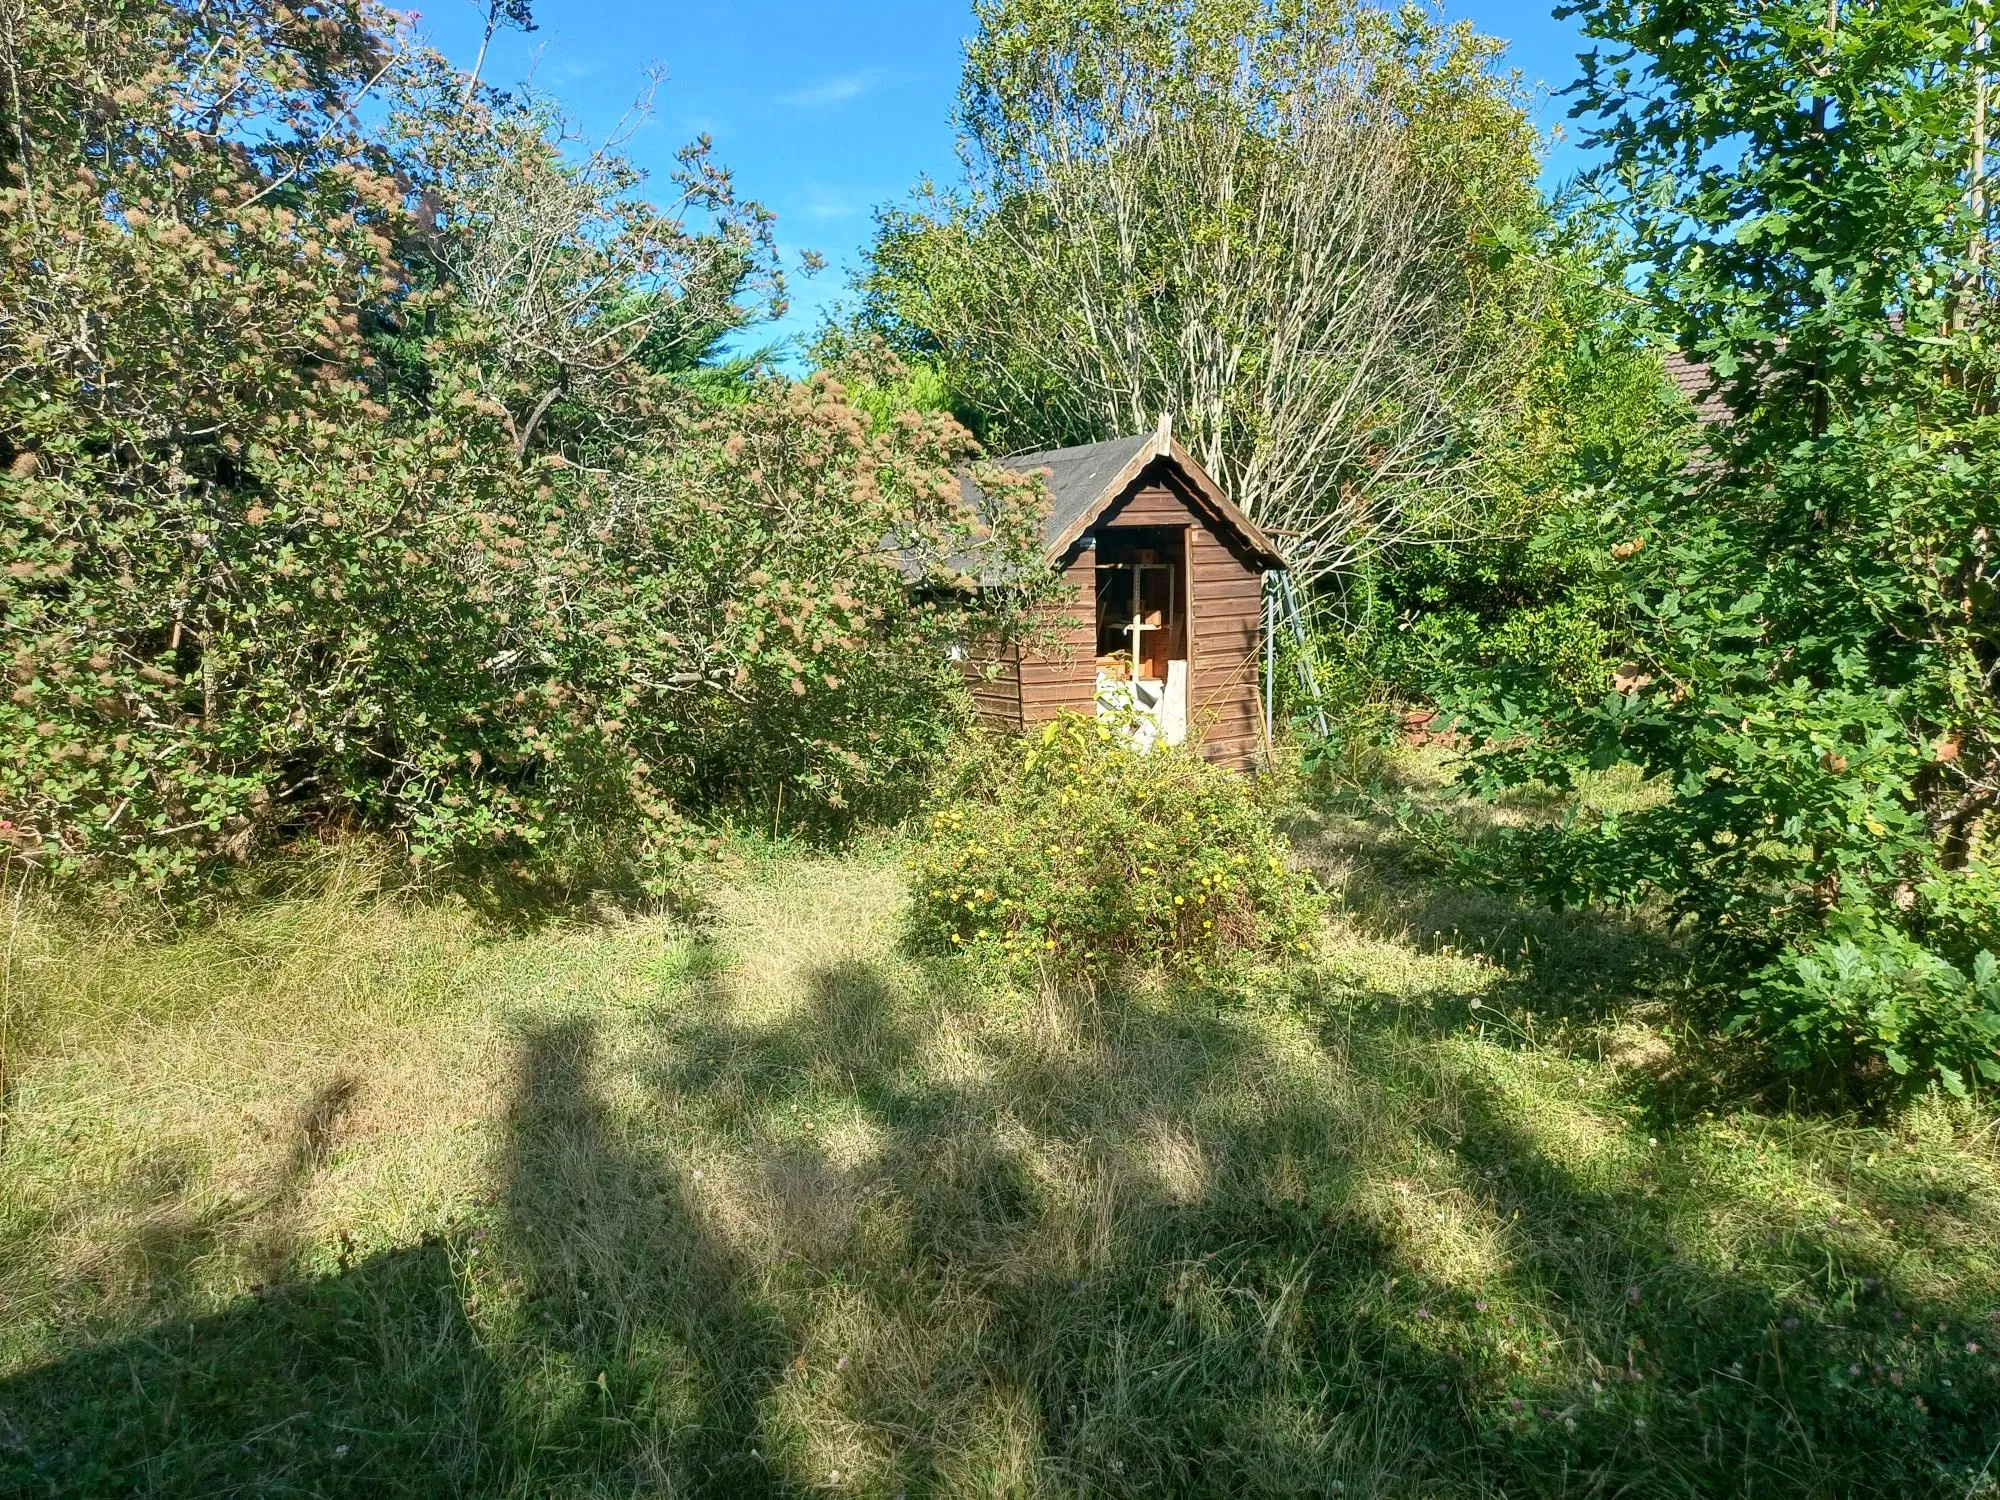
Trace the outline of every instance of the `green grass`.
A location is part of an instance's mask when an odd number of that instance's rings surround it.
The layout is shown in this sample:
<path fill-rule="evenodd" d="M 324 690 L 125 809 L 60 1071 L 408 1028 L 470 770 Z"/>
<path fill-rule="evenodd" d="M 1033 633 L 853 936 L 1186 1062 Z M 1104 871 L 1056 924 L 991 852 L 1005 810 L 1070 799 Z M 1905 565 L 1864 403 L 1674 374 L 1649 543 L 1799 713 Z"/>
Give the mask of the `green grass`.
<path fill-rule="evenodd" d="M 504 933 L 453 902 L 380 895 L 365 862 L 336 863 L 309 893 L 255 905 L 176 942 L 70 925 L 30 906 L 12 940 L 5 1136 L 0 1141 L 0 1495 L 1196 1494 L 1783 1496 L 2000 1495 L 2000 1120 L 1933 1099 L 1877 1124 L 1752 1106 L 1674 1017 L 1675 950 L 1644 924 L 1532 913 L 1411 881 L 1377 828 L 1335 820 L 1305 842 L 1342 900 L 1312 971 L 1276 991 L 1188 995 L 1157 981 L 1096 993 L 1009 986 L 965 967 L 917 965 L 897 952 L 901 883 L 889 856 L 778 858 L 720 882 L 713 921 L 697 932 L 664 917 Z"/>

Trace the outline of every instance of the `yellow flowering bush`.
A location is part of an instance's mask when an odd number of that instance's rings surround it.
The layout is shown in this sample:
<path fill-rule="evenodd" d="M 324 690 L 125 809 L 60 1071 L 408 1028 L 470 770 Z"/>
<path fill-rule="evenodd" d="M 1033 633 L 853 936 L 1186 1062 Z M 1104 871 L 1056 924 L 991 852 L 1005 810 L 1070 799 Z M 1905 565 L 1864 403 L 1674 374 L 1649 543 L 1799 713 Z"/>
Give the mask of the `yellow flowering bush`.
<path fill-rule="evenodd" d="M 1237 954 L 1273 958 L 1303 954 L 1323 901 L 1309 876 L 1293 868 L 1289 843 L 1275 828 L 1257 784 L 1182 749 L 1137 750 L 1091 718 L 1069 715 L 967 763 L 930 815 L 911 865 L 911 940 L 919 952 L 984 951 L 1027 965 L 1100 972 L 1134 963 L 1200 970 Z"/>

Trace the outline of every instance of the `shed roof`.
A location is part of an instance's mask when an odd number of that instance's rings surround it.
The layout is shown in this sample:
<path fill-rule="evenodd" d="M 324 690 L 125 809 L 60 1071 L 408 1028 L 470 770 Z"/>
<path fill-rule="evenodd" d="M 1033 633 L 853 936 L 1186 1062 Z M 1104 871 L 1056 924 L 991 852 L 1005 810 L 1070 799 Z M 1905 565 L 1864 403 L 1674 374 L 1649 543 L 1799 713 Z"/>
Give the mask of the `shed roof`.
<path fill-rule="evenodd" d="M 1000 458 L 998 464 L 1019 474 L 1042 471 L 1052 500 L 1043 535 L 1045 556 L 1052 562 L 1059 560 L 1106 510 L 1117 502 L 1153 462 L 1167 462 L 1177 468 L 1222 528 L 1232 533 L 1259 562 L 1269 567 L 1283 567 L 1283 556 L 1269 537 L 1237 507 L 1191 455 L 1172 436 L 1170 422 L 1164 418 L 1155 432 L 1050 450 L 1042 450 Z M 960 485 L 975 505 L 981 496 L 970 476 L 961 476 Z"/>
<path fill-rule="evenodd" d="M 1022 474 L 1046 469 L 1045 483 L 1052 501 L 1044 529 L 1044 545 L 1053 552 L 1067 546 L 1079 532 L 1109 501 L 1105 494 L 1135 463 L 1156 456 L 1156 436 L 1150 433 L 1051 450 L 1044 450 L 998 459 L 1001 466 Z"/>
<path fill-rule="evenodd" d="M 1043 552 L 1048 563 L 1058 562 L 1098 517 L 1118 501 L 1154 462 L 1168 462 L 1178 469 L 1223 529 L 1234 534 L 1260 565 L 1282 569 L 1284 558 L 1270 538 L 1228 498 L 1204 469 L 1172 438 L 1170 425 L 1164 418 L 1157 432 L 1004 457 L 995 462 L 1017 473 L 1043 472 L 1052 503 L 1043 528 Z M 983 587 L 1007 582 L 986 547 L 976 546 L 946 561 L 946 569 L 974 579 Z M 884 543 L 913 582 L 928 570 L 916 553 L 890 539 Z M 957 477 L 963 497 L 977 509 L 986 497 L 969 472 Z"/>

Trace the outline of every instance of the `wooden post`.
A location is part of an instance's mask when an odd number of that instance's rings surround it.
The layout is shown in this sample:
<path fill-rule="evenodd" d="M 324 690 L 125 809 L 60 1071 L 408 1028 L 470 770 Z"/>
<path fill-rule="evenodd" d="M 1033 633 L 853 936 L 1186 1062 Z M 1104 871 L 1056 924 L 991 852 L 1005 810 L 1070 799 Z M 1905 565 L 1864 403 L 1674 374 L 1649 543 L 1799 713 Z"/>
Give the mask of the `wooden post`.
<path fill-rule="evenodd" d="M 1265 600 L 1264 623 L 1265 630 L 1264 734 L 1267 756 L 1267 768 L 1275 770 L 1274 707 L 1274 674 L 1276 621 L 1276 596 L 1268 573 L 1263 578 Z"/>

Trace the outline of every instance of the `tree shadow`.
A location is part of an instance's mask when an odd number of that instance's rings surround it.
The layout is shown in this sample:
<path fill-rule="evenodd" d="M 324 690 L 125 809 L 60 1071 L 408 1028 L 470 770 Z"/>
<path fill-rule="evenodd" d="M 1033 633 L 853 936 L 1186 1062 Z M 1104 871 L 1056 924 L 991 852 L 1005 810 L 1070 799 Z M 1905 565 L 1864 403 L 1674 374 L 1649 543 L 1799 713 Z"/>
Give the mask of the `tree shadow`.
<path fill-rule="evenodd" d="M 546 858 L 523 856 L 484 855 L 456 860 L 434 879 L 437 886 L 463 902 L 484 927 L 497 934 L 513 936 L 578 925 L 613 925 L 662 911 L 689 918 L 700 916 L 701 906 L 690 891 L 659 892 L 649 889 L 632 861 Z"/>
<path fill-rule="evenodd" d="M 1969 1352 L 2000 1281 L 1987 1257 L 1906 1286 L 1882 1226 L 1838 1224 L 1684 1155 L 1639 1159 L 1598 1112 L 1551 1089 L 1530 1100 L 1444 1033 L 1389 1013 L 1224 1006 L 1158 979 L 1113 989 L 1007 988 L 966 964 L 845 958 L 766 996 L 706 967 L 618 1027 L 577 1011 L 534 1020 L 521 1032 L 488 1216 L 437 1242 L 276 1289 L 211 1318 L 174 1320 L 0 1382 L 0 1494 L 675 1493 L 1802 1496 L 1962 1492 L 2000 1435 L 1999 1362 Z M 328 1158 L 355 1085 L 337 1077 L 302 1103 L 269 1200 L 282 1207 Z M 1701 1236 L 1708 1213 L 1760 1218 L 1771 1234 L 1759 1259 L 1721 1257 Z M 1847 1196 L 1928 1229 L 1906 1187 L 1848 1165 Z M 2000 1221 L 1981 1205 L 1937 1204 L 1963 1225 Z M 185 1171 L 163 1158 L 151 1190 L 172 1197 Z"/>
<path fill-rule="evenodd" d="M 160 1324 L 142 1335 L 105 1343 L 0 1383 L 0 1493 L 23 1496 L 202 1495 L 320 1496 L 338 1494 L 454 1495 L 487 1493 L 500 1475 L 493 1428 L 500 1411 L 499 1384 L 465 1316 L 450 1257 L 441 1242 L 379 1255 L 335 1277 L 283 1287 L 214 1316 Z"/>
<path fill-rule="evenodd" d="M 283 1156 L 266 1173 L 223 1195 L 204 1191 L 203 1151 L 191 1140 L 165 1140 L 145 1153 L 98 1205 L 112 1232 L 75 1251 L 59 1275 L 88 1286 L 102 1313 L 114 1313 L 123 1321 L 172 1319 L 202 1309 L 199 1288 L 219 1259 L 229 1261 L 249 1272 L 261 1289 L 295 1279 L 302 1196 L 333 1155 L 343 1123 L 359 1092 L 359 1080 L 345 1072 L 335 1074 L 297 1106 Z M 2 1249 L 26 1255 L 35 1252 L 26 1238 Z M 44 1252 L 55 1224 L 40 1224 Z"/>
<path fill-rule="evenodd" d="M 1828 1248 L 1794 1223 L 1785 1264 L 1734 1274 L 1691 1260 L 1646 1174 L 1612 1186 L 1550 1156 L 1500 1092 L 1466 1078 L 1421 1126 L 1388 1122 L 1362 1078 L 1412 1077 L 1409 1034 L 1363 1017 L 1305 1061 L 1287 1054 L 1245 1017 L 1174 990 L 995 996 L 1010 1024 L 982 1025 L 962 998 L 976 979 L 946 963 L 921 973 L 851 961 L 812 972 L 801 1004 L 747 1024 L 716 1003 L 656 1017 L 657 1046 L 639 1074 L 675 1131 L 712 1144 L 698 1210 L 727 1229 L 737 1293 L 787 1329 L 793 1360 L 754 1368 L 758 1443 L 779 1481 L 892 1494 L 1054 1490 L 1115 1494 L 1868 1494 L 1932 1484 L 2000 1436 L 2000 1406 L 1943 1352 L 1888 1351 L 1893 1329 L 1835 1328 L 1835 1313 L 1887 1268 L 1852 1254 L 1825 1281 L 1810 1332 L 1785 1322 L 1807 1299 L 1781 1293 Z M 1440 1262 L 1414 1223 L 1426 1192 L 1444 1192 L 1501 1252 L 1493 1264 Z M 1801 1369 L 1864 1352 L 1861 1384 L 1802 1396 Z M 1386 1181 L 1386 1163 L 1425 1150 L 1451 1161 L 1428 1182 Z M 1918 1310 L 1968 1340 L 1971 1289 Z M 1907 1397 L 1931 1392 L 1922 1424 Z"/>
<path fill-rule="evenodd" d="M 1549 1013 L 1577 1020 L 1601 1020 L 1638 1001 L 1675 999 L 1684 988 L 1688 965 L 1686 950 L 1649 912 L 1618 910 L 1559 910 L 1462 883 L 1447 882 L 1393 841 L 1318 847 L 1312 852 L 1354 923 L 1370 936 L 1407 942 L 1427 954 L 1449 949 L 1485 958 L 1500 967 L 1502 993 Z"/>
<path fill-rule="evenodd" d="M 1254 1036 L 1240 1019 L 1173 994 L 1024 997 L 1045 1010 L 1014 1035 L 959 1029 L 953 995 L 966 978 L 941 964 L 918 994 L 871 964 L 850 962 L 812 973 L 806 1002 L 776 1023 L 746 1027 L 714 1014 L 666 1018 L 650 1086 L 659 1096 L 699 1100 L 693 1122 L 740 1147 L 714 1185 L 775 1305 L 790 1309 L 801 1351 L 763 1441 L 802 1485 L 843 1472 L 882 1494 L 1053 1489 L 1129 1493 L 1319 1493 L 1336 1473 L 1361 1481 L 1388 1450 L 1415 1454 L 1427 1435 L 1375 1398 L 1381 1371 L 1412 1359 L 1390 1335 L 1369 1333 L 1374 1363 L 1347 1349 L 1323 1361 L 1315 1346 L 1402 1265 L 1391 1240 L 1330 1181 L 1307 1182 L 1290 1163 L 1325 1157 L 1327 1123 L 1300 1092 L 1276 1109 L 1231 1118 L 1212 1081 L 1230 1074 L 1222 1095 L 1265 1068 Z M 786 1431 L 785 1406 L 818 1408 L 812 1426 L 896 1436 L 892 1444 L 853 1440 L 843 1459 L 815 1453 L 811 1431 Z M 1336 1326 L 1308 1308 L 1342 1303 Z M 828 1311 L 829 1283 L 846 1294 Z"/>
<path fill-rule="evenodd" d="M 1975 1477 L 2000 1442 L 2000 1363 L 1983 1356 L 2000 1311 L 2000 1276 L 1976 1254 L 1955 1279 L 1936 1263 L 1907 1278 L 1886 1207 L 1906 1215 L 1902 1234 L 1918 1226 L 1908 1192 L 1852 1163 L 1836 1171 L 1842 1196 L 1863 1210 L 1847 1217 L 1711 1176 L 1698 1156 L 1672 1152 L 1631 1172 L 1625 1186 L 1551 1154 L 1507 1092 L 1474 1082 L 1460 1094 L 1453 1143 L 1466 1183 L 1495 1222 L 1515 1225 L 1510 1262 L 1492 1299 L 1545 1310 L 1549 1327 L 1578 1353 L 1558 1371 L 1530 1372 L 1518 1358 L 1485 1361 L 1487 1436 L 1523 1474 L 1563 1472 L 1573 1493 L 1627 1492 L 1700 1495 L 1818 1495 L 1985 1494 Z M 1748 1249 L 1719 1247 L 1707 1232 L 1721 1218 L 1763 1227 Z M 1804 1179 L 1826 1172 L 1822 1162 L 1795 1159 L 1786 1165 Z"/>
<path fill-rule="evenodd" d="M 1715 956 L 1670 929 L 1658 913 L 1642 908 L 1558 909 L 1440 875 L 1438 863 L 1378 815 L 1308 832 L 1300 844 L 1318 875 L 1334 891 L 1350 929 L 1368 939 L 1414 949 L 1430 957 L 1469 958 L 1487 965 L 1486 984 L 1460 998 L 1467 1020 L 1499 1021 L 1531 1041 L 1590 1051 L 1616 1070 L 1622 1092 L 1659 1125 L 1687 1120 L 1706 1112 L 1800 1108 L 1845 1113 L 1851 1102 L 1839 1089 L 1810 1090 L 1805 1079 L 1777 1070 L 1767 1050 L 1724 1031 L 1736 988 L 1718 976 Z M 1364 972 L 1356 999 L 1394 1007 L 1399 996 L 1368 989 Z"/>

